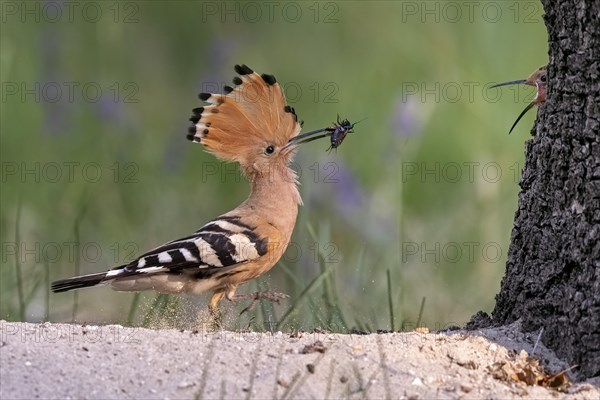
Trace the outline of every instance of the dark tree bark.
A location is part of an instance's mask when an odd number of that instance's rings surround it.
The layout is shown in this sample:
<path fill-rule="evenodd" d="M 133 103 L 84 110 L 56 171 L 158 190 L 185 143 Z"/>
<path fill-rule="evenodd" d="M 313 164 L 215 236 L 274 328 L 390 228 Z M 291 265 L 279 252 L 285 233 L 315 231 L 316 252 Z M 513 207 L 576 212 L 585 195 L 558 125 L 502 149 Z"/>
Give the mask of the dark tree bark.
<path fill-rule="evenodd" d="M 600 376 L 600 56 L 600 0 L 543 0 L 549 38 L 548 91 L 546 102 L 539 110 L 533 139 L 529 140 L 526 147 L 526 161 L 521 182 L 521 191 L 512 234 L 506 271 L 492 316 L 494 325 L 507 324 L 521 318 L 524 331 L 536 331 L 543 327 L 542 342 L 572 365 L 579 365 L 575 370 L 579 379 Z"/>

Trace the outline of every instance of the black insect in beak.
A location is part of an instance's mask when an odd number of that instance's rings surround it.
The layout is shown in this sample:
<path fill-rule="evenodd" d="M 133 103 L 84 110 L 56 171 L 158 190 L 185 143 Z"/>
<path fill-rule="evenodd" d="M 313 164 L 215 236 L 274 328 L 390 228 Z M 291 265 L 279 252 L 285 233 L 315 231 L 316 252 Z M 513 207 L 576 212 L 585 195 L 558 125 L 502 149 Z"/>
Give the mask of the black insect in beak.
<path fill-rule="evenodd" d="M 297 145 L 306 143 L 326 137 L 330 135 L 330 146 L 327 151 L 338 148 L 344 140 L 347 134 L 353 132 L 353 128 L 356 124 L 350 123 L 349 119 L 340 120 L 338 115 L 337 123 L 333 123 L 331 127 L 327 127 L 299 135 L 293 138 L 289 141 L 288 145 Z"/>

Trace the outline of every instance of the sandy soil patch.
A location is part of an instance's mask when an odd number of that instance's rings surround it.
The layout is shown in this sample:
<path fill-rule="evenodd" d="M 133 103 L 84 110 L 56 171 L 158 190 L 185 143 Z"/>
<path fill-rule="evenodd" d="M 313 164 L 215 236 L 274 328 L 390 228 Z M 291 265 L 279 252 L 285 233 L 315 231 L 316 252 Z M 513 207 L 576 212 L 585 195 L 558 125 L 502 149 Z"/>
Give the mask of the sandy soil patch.
<path fill-rule="evenodd" d="M 76 398 L 97 399 L 128 398 L 161 399 L 214 398 L 404 398 L 412 399 L 429 398 L 540 398 L 599 399 L 598 381 L 591 381 L 563 386 L 562 391 L 535 385 L 529 386 L 501 374 L 516 374 L 514 366 L 525 359 L 521 350 L 532 353 L 537 336 L 520 333 L 517 324 L 502 328 L 436 333 L 398 333 L 359 335 L 346 335 L 321 332 L 292 334 L 279 332 L 269 333 L 210 332 L 129 328 L 117 325 L 97 326 L 0 322 L 0 399 L 48 398 Z M 541 359 L 540 366 L 554 374 L 570 367 L 539 343 L 534 354 Z"/>

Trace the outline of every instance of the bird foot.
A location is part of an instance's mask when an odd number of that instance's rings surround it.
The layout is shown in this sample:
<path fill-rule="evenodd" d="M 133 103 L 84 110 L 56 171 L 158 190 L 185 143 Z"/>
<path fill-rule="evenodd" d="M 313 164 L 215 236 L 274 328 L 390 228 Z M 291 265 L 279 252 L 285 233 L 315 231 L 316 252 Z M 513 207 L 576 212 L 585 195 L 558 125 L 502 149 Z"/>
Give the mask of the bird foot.
<path fill-rule="evenodd" d="M 241 295 L 235 295 L 228 299 L 233 302 L 235 302 L 242 300 L 253 300 L 245 309 L 241 311 L 240 316 L 246 312 L 251 311 L 259 300 L 267 300 L 279 304 L 280 301 L 286 298 L 289 298 L 289 295 L 283 293 L 273 292 L 257 292 Z"/>

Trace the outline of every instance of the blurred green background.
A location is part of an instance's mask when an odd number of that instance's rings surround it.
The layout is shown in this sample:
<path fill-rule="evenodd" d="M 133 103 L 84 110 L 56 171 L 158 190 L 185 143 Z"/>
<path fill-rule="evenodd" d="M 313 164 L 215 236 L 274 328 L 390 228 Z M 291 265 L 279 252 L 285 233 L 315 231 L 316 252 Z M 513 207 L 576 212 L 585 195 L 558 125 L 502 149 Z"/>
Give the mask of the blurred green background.
<path fill-rule="evenodd" d="M 2 2 L 1 36 L 1 228 L 0 318 L 10 320 L 149 324 L 191 326 L 210 296 L 169 298 L 149 294 L 116 293 L 106 287 L 62 294 L 47 293 L 50 280 L 105 270 L 164 242 L 190 234 L 212 218 L 235 207 L 248 195 L 248 185 L 233 166 L 224 165 L 185 138 L 190 110 L 202 104 L 196 95 L 202 91 L 217 91 L 234 77 L 233 64 L 244 63 L 261 73 L 275 74 L 307 131 L 327 126 L 339 115 L 359 123 L 337 152 L 326 153 L 326 140 L 304 145 L 296 159 L 304 202 L 288 254 L 269 274 L 240 288 L 239 293 L 268 288 L 290 294 L 292 298 L 273 308 L 267 303 L 241 318 L 224 302 L 230 328 L 281 322 L 279 329 L 330 329 L 335 331 L 415 328 L 416 323 L 435 329 L 464 324 L 477 310 L 491 311 L 503 274 L 517 201 L 524 149 L 536 112 L 529 113 L 509 137 L 508 128 L 534 94 L 532 88 L 485 89 L 492 83 L 523 78 L 548 60 L 542 5 L 536 1 L 466 2 L 224 2 Z"/>

